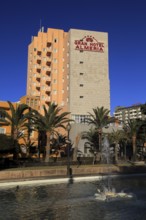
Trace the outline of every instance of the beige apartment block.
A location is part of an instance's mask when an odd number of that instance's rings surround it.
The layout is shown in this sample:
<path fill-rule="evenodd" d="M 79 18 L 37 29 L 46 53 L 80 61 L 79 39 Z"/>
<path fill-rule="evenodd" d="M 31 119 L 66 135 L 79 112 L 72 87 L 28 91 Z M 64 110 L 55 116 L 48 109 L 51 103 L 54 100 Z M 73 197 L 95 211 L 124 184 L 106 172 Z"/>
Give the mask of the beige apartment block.
<path fill-rule="evenodd" d="M 72 114 L 72 118 L 79 122 L 84 121 L 84 117 L 87 117 L 88 112 L 92 112 L 93 107 L 94 108 L 103 106 L 110 110 L 110 90 L 109 85 L 108 62 L 108 37 L 107 33 L 98 32 L 82 30 L 77 30 L 71 29 L 69 32 L 69 50 L 70 58 L 69 75 L 70 79 L 69 90 L 69 104 L 70 110 Z"/>
<path fill-rule="evenodd" d="M 28 61 L 27 84 L 27 96 L 34 96 L 38 98 L 39 110 L 43 114 L 43 105 L 48 106 L 52 101 L 62 107 L 64 111 L 71 111 L 71 118 L 78 122 L 84 121 L 85 117 L 88 117 L 88 112 L 92 112 L 93 107 L 94 108 L 103 106 L 110 110 L 110 88 L 108 68 L 108 35 L 107 33 L 83 30 L 71 29 L 67 32 L 57 29 L 49 29 L 45 33 L 42 27 L 37 36 L 32 37 L 32 41 L 28 48 Z"/>

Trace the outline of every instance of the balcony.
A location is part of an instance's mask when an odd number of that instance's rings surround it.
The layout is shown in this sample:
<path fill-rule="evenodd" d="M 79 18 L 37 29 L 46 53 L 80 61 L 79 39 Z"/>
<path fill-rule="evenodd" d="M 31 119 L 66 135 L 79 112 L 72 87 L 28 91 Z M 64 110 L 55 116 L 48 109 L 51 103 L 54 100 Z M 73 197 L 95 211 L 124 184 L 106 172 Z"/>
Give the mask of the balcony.
<path fill-rule="evenodd" d="M 46 63 L 47 66 L 50 66 L 51 64 L 51 60 L 47 60 Z"/>
<path fill-rule="evenodd" d="M 47 70 L 46 73 L 46 75 L 50 76 L 51 74 L 51 70 Z"/>
<path fill-rule="evenodd" d="M 46 100 L 45 102 L 48 106 L 52 103 L 51 102 Z"/>
<path fill-rule="evenodd" d="M 52 42 L 51 44 L 51 42 L 47 42 L 47 47 L 51 47 Z"/>
<path fill-rule="evenodd" d="M 40 67 L 36 67 L 38 68 L 36 69 L 38 73 L 41 73 L 41 68 Z"/>
<path fill-rule="evenodd" d="M 50 98 L 51 93 L 51 89 L 50 87 L 50 91 L 48 90 L 44 92 L 47 94 L 47 97 L 45 98 L 49 97 Z"/>
<path fill-rule="evenodd" d="M 37 50 L 37 55 L 39 55 L 40 56 L 42 52 L 39 50 L 38 52 Z"/>
<path fill-rule="evenodd" d="M 51 55 L 51 51 L 50 50 L 46 52 L 46 55 L 50 57 Z"/>
<path fill-rule="evenodd" d="M 39 58 L 37 58 L 37 63 L 40 64 L 41 64 L 41 59 Z"/>
<path fill-rule="evenodd" d="M 38 83 L 40 82 L 36 83 L 36 89 L 39 90 L 40 90 L 40 83 Z"/>
<path fill-rule="evenodd" d="M 48 87 L 47 88 L 45 92 L 47 95 L 50 95 L 51 91 L 51 87 L 50 86 Z"/>
<path fill-rule="evenodd" d="M 40 82 L 40 78 L 41 78 L 39 73 L 38 75 L 37 73 L 36 78 L 36 80 Z"/>
<path fill-rule="evenodd" d="M 47 77 L 46 80 L 46 85 L 47 83 L 50 87 L 51 81 L 51 77 Z"/>

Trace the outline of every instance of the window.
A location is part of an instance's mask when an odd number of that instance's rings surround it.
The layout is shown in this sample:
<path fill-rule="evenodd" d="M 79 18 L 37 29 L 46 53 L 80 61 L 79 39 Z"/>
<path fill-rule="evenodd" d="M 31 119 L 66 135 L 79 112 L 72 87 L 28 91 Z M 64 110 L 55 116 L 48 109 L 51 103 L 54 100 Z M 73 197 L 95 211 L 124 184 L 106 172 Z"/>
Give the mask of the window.
<path fill-rule="evenodd" d="M 35 49 L 34 47 L 34 51 L 37 51 L 36 47 Z"/>
<path fill-rule="evenodd" d="M 80 87 L 83 87 L 85 85 L 81 84 L 80 83 Z"/>
<path fill-rule="evenodd" d="M 3 119 L 5 118 L 5 115 L 2 113 L 0 113 L 0 118 Z"/>
<path fill-rule="evenodd" d="M 55 38 L 54 41 L 54 43 L 57 43 L 57 38 Z"/>
<path fill-rule="evenodd" d="M 30 102 L 30 106 L 33 106 L 33 99 L 31 99 Z"/>
<path fill-rule="evenodd" d="M 80 64 L 83 64 L 83 61 L 80 61 Z"/>
<path fill-rule="evenodd" d="M 80 98 L 84 98 L 84 96 L 80 96 Z"/>
<path fill-rule="evenodd" d="M 84 153 L 87 154 L 87 148 L 88 147 L 84 146 Z"/>
<path fill-rule="evenodd" d="M 61 104 L 61 106 L 64 106 L 64 101 L 62 101 Z"/>
<path fill-rule="evenodd" d="M 34 103 L 34 105 L 37 106 L 38 102 L 35 98 Z"/>
<path fill-rule="evenodd" d="M 58 81 L 55 79 L 54 78 L 53 83 L 56 83 Z"/>
<path fill-rule="evenodd" d="M 83 75 L 85 73 L 80 73 L 80 75 Z"/>
<path fill-rule="evenodd" d="M 77 123 L 86 123 L 86 118 L 90 118 L 90 116 L 88 115 L 72 115 L 72 119 Z"/>
<path fill-rule="evenodd" d="M 0 128 L 0 134 L 5 134 L 5 129 L 4 128 Z"/>
<path fill-rule="evenodd" d="M 31 131 L 30 134 L 31 137 L 34 137 L 34 131 Z"/>
<path fill-rule="evenodd" d="M 54 59 L 54 63 L 57 63 L 57 59 L 55 57 Z"/>
<path fill-rule="evenodd" d="M 29 105 L 29 98 L 26 99 L 26 104 Z"/>

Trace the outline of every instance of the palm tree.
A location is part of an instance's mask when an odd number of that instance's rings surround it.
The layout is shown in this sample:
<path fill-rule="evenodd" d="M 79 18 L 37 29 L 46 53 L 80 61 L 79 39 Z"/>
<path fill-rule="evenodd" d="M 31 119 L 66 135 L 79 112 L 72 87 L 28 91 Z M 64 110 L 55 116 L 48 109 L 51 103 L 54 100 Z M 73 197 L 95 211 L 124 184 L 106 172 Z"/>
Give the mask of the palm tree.
<path fill-rule="evenodd" d="M 109 138 L 111 143 L 113 144 L 113 142 L 115 146 L 114 155 L 115 159 L 115 163 L 118 163 L 118 147 L 120 142 L 124 137 L 124 132 L 121 130 L 116 130 L 118 131 L 113 130 L 112 133 L 109 134 Z"/>
<path fill-rule="evenodd" d="M 28 110 L 26 114 L 25 115 L 25 116 L 26 119 L 23 127 L 23 131 L 27 131 L 25 133 L 25 135 L 23 135 L 23 139 L 25 144 L 24 145 L 26 146 L 28 155 L 29 155 L 29 152 L 30 148 L 34 145 L 34 141 L 33 143 L 31 139 L 31 134 L 33 130 L 34 132 L 33 119 L 33 115 L 35 114 L 35 110 L 34 110 L 29 107 L 28 106 Z"/>
<path fill-rule="evenodd" d="M 93 155 L 93 164 L 94 164 L 96 160 L 97 154 L 99 151 L 99 142 L 97 132 L 97 130 L 96 130 L 92 128 L 90 129 L 88 129 L 90 130 L 82 133 L 82 137 L 80 138 L 85 139 L 87 140 L 84 145 L 85 147 L 89 149 L 89 150 Z"/>
<path fill-rule="evenodd" d="M 28 105 L 24 104 L 16 104 L 16 108 L 9 100 L 8 102 L 10 110 L 10 112 L 6 111 L 7 110 L 1 109 L 0 111 L 4 117 L 0 119 L 0 124 L 1 126 L 6 125 L 10 125 L 11 127 L 11 135 L 14 141 L 15 153 L 14 158 L 15 156 L 17 160 L 18 152 L 19 152 L 18 139 L 22 137 L 23 135 L 23 131 L 25 126 L 24 125 L 27 120 L 27 116 L 28 112 L 27 111 L 25 111 L 29 109 Z"/>
<path fill-rule="evenodd" d="M 124 130 L 128 135 L 131 139 L 132 140 L 133 156 L 133 161 L 136 161 L 137 148 L 136 143 L 137 137 L 139 130 L 140 129 L 142 124 L 143 124 L 143 121 L 139 119 L 131 119 L 131 121 L 130 119 L 126 125 L 125 123 L 123 128 Z"/>
<path fill-rule="evenodd" d="M 146 114 L 146 102 L 145 104 L 141 106 L 141 111 L 145 116 Z"/>
<path fill-rule="evenodd" d="M 78 151 L 78 147 L 81 136 L 81 133 L 78 133 L 75 139 L 74 147 L 73 152 L 73 161 L 77 161 L 77 157 L 79 149 Z"/>
<path fill-rule="evenodd" d="M 33 115 L 34 124 L 34 128 L 38 130 L 39 131 L 46 133 L 46 144 L 45 149 L 46 153 L 45 158 L 45 162 L 49 162 L 50 150 L 50 140 L 51 134 L 57 133 L 57 128 L 61 128 L 66 129 L 66 123 L 73 120 L 70 120 L 68 117 L 68 115 L 71 113 L 67 112 L 62 112 L 61 114 L 62 109 L 53 103 L 51 103 L 48 108 L 48 109 L 44 106 L 43 105 L 44 111 L 44 115 L 39 114 L 41 113 L 36 112 Z"/>
<path fill-rule="evenodd" d="M 110 111 L 102 106 L 103 107 L 98 107 L 93 109 L 93 114 L 89 113 L 89 115 L 90 117 L 86 119 L 86 121 L 89 125 L 93 125 L 94 126 L 98 133 L 99 139 L 99 151 L 101 151 L 102 141 L 102 132 L 103 128 L 107 126 L 110 123 L 114 121 L 114 118 L 109 116 L 109 113 Z"/>

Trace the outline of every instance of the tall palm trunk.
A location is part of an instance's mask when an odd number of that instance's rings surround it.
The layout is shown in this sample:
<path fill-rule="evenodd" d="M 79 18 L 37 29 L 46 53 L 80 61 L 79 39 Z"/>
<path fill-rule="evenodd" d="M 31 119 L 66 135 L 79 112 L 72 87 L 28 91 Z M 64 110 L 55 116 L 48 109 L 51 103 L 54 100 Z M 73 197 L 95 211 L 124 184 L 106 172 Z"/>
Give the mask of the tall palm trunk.
<path fill-rule="evenodd" d="M 136 145 L 136 135 L 134 135 L 133 134 L 132 139 L 133 153 L 133 161 L 136 161 L 136 152 L 137 154 Z"/>
<path fill-rule="evenodd" d="M 118 142 L 116 142 L 115 145 L 115 163 L 118 163 Z"/>
<path fill-rule="evenodd" d="M 14 159 L 18 160 L 19 148 L 17 139 L 18 135 L 18 130 L 15 126 L 15 128 L 13 128 L 11 134 L 12 132 L 12 136 L 14 141 L 14 150 L 13 159 Z"/>
<path fill-rule="evenodd" d="M 49 162 L 50 152 L 50 134 L 51 136 L 50 132 L 48 132 L 46 133 L 47 137 L 47 139 L 46 148 L 45 146 L 46 151 L 45 162 Z"/>
<path fill-rule="evenodd" d="M 102 144 L 102 129 L 100 129 L 102 128 L 98 129 L 98 133 L 99 141 L 99 152 L 101 152 Z"/>
<path fill-rule="evenodd" d="M 126 153 L 127 145 L 128 144 L 124 143 L 124 159 L 126 162 L 127 156 L 127 151 Z"/>
<path fill-rule="evenodd" d="M 73 156 L 73 161 L 77 161 L 77 158 L 78 146 L 80 138 L 80 134 L 79 133 L 76 137 L 74 149 Z"/>
<path fill-rule="evenodd" d="M 41 146 L 40 148 L 41 144 L 41 139 L 40 141 L 41 137 L 40 131 L 38 131 L 38 157 L 40 160 L 40 152 Z"/>

